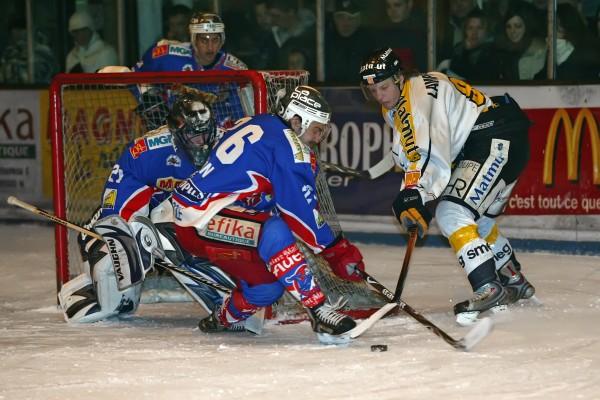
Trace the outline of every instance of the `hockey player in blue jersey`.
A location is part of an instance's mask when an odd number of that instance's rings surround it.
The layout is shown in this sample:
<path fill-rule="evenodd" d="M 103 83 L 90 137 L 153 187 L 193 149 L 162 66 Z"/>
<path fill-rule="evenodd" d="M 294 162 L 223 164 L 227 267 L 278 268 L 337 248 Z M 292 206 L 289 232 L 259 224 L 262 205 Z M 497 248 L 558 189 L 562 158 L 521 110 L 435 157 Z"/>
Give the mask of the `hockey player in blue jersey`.
<path fill-rule="evenodd" d="M 184 88 L 183 93 L 179 93 L 171 111 L 168 124 L 133 141 L 124 151 L 112 168 L 105 184 L 100 208 L 88 226 L 103 235 L 105 241 L 80 235 L 81 252 L 84 263 L 84 273 L 63 285 L 58 296 L 68 322 L 93 322 L 121 314 L 133 313 L 139 304 L 142 282 L 153 263 L 151 251 L 145 251 L 146 244 L 140 242 L 138 234 L 143 233 L 156 245 L 158 234 L 151 223 L 137 218 L 148 216 L 152 206 L 164 200 L 178 183 L 186 178 L 203 164 L 217 136 L 216 125 L 209 106 L 214 99 L 214 95 Z M 174 275 L 192 296 L 210 312 L 222 299 L 217 293 L 190 283 L 189 279 Z M 232 280 L 215 268 L 202 266 L 202 274 L 218 283 L 233 286 Z M 170 238 L 174 252 L 178 254 L 178 263 L 184 258 L 177 244 L 173 242 L 173 233 L 165 226 L 161 234 Z M 227 218 L 225 211 L 219 218 Z M 215 245 L 215 252 L 221 248 Z"/>
<path fill-rule="evenodd" d="M 316 334 L 343 335 L 356 325 L 353 319 L 338 312 L 335 307 L 329 304 L 314 278 L 302 253 L 295 242 L 297 237 L 316 253 L 321 253 L 338 276 L 351 280 L 361 280 L 354 268 L 364 269 L 362 256 L 357 248 L 341 236 L 336 237 L 320 213 L 315 184 L 317 161 L 311 146 L 320 143 L 328 134 L 331 111 L 326 101 L 316 89 L 306 86 L 299 86 L 285 96 L 280 103 L 278 115 L 265 114 L 242 119 L 226 132 L 211 152 L 205 165 L 174 190 L 172 199 L 162 204 L 164 219 L 174 218 L 178 230 L 192 228 L 202 232 L 219 210 L 235 204 L 258 212 L 269 211 L 273 215 L 263 224 L 258 243 L 258 252 L 272 278 L 261 284 L 249 285 L 242 281 L 239 289 L 226 299 L 221 308 L 200 323 L 200 328 L 205 331 L 216 331 L 225 329 L 252 315 L 258 308 L 272 304 L 280 297 L 284 289 L 300 302 L 308 310 Z M 183 247 L 193 252 L 194 243 L 182 243 Z"/>
<path fill-rule="evenodd" d="M 222 50 L 225 42 L 225 25 L 217 14 L 203 13 L 195 13 L 189 22 L 190 42 L 181 42 L 165 40 L 161 40 L 145 52 L 141 60 L 133 68 L 134 72 L 196 71 L 217 70 L 225 71 L 232 70 L 244 70 L 248 68 L 243 62 L 233 55 Z M 198 85 L 199 89 L 219 95 L 219 107 L 214 107 L 215 116 L 219 126 L 230 126 L 235 121 L 245 115 L 237 90 L 238 86 L 234 84 L 230 84 L 226 91 L 216 85 Z M 164 104 L 166 95 L 156 88 L 152 88 L 141 95 L 138 110 L 145 118 L 147 128 L 152 129 L 163 124 L 168 111 L 168 104 Z"/>

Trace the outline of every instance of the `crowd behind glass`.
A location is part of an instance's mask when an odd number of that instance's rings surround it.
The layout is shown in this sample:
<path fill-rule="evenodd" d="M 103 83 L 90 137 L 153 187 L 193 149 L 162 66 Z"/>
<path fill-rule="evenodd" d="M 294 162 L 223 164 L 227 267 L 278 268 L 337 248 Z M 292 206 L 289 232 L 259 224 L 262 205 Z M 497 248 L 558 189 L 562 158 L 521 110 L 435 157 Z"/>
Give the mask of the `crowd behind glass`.
<path fill-rule="evenodd" d="M 402 59 L 405 67 L 422 71 L 436 70 L 474 82 L 493 83 L 540 80 L 547 80 L 548 38 L 548 0 L 443 0 L 436 2 L 435 58 L 427 58 L 427 0 L 326 0 L 324 84 L 356 86 L 358 66 L 363 56 L 376 48 L 392 47 Z M 0 84 L 15 86 L 31 84 L 47 85 L 57 72 L 93 72 L 103 65 L 134 65 L 146 48 L 140 47 L 140 24 L 136 23 L 141 6 L 162 3 L 127 0 L 121 10 L 125 15 L 127 39 L 119 60 L 114 23 L 118 7 L 116 0 L 61 1 L 35 2 L 8 0 L 0 20 Z M 311 72 L 312 82 L 316 82 L 317 55 L 316 0 L 260 0 L 182 1 L 162 0 L 163 31 L 160 36 L 174 40 L 188 40 L 187 21 L 192 11 L 212 11 L 216 3 L 226 27 L 225 49 L 245 62 L 250 69 L 306 69 Z M 559 0 L 556 12 L 556 80 L 590 82 L 600 81 L 600 0 Z M 78 61 L 83 53 L 91 49 L 99 55 L 93 64 L 83 65 Z"/>

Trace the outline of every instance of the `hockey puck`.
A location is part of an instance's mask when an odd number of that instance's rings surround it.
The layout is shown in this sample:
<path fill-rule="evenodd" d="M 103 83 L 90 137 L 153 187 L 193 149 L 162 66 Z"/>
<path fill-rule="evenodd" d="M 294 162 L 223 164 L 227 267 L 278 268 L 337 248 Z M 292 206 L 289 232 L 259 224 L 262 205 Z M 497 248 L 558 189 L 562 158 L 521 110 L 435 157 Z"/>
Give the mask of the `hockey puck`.
<path fill-rule="evenodd" d="M 388 350 L 388 346 L 386 345 L 378 344 L 380 345 L 371 345 L 371 351 L 374 352 L 384 352 Z"/>

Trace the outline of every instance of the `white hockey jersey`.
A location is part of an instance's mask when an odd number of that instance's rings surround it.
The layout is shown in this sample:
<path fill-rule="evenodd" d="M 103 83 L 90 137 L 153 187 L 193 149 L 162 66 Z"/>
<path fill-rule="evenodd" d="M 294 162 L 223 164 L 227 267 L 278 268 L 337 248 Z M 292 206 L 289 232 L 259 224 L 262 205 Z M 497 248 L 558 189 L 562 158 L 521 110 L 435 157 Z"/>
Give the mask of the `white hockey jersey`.
<path fill-rule="evenodd" d="M 401 189 L 412 187 L 418 189 L 425 204 L 439 197 L 449 182 L 452 163 L 460 153 L 480 113 L 493 103 L 489 97 L 462 81 L 437 72 L 431 72 L 407 79 L 404 83 L 398 105 L 393 109 L 382 108 L 382 113 L 385 120 L 393 129 L 393 139 L 392 152 L 395 163 L 405 171 L 405 177 Z"/>

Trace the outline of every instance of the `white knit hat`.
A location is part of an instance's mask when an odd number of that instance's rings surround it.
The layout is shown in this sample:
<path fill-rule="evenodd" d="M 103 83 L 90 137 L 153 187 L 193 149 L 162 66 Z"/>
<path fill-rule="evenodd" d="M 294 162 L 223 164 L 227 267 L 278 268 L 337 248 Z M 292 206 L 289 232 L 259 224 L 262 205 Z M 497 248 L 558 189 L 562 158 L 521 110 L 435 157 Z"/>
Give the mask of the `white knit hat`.
<path fill-rule="evenodd" d="M 85 11 L 77 11 L 71 16 L 69 20 L 69 24 L 68 28 L 69 32 L 72 32 L 79 29 L 88 28 L 95 31 L 93 20 L 91 16 Z"/>

